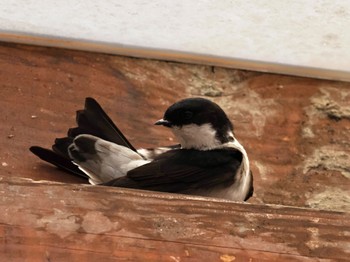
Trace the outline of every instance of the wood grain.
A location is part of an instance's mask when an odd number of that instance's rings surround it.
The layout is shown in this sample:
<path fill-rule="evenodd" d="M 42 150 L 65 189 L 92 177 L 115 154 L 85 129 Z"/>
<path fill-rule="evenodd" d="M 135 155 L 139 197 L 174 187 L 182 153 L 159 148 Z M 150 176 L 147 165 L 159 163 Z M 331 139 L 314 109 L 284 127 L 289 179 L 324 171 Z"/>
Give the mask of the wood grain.
<path fill-rule="evenodd" d="M 50 147 L 55 138 L 64 136 L 75 120 L 75 111 L 82 108 L 85 97 L 90 96 L 95 97 L 130 141 L 137 147 L 147 147 L 174 144 L 174 137 L 167 129 L 154 126 L 154 122 L 162 117 L 165 109 L 171 104 L 184 97 L 201 96 L 209 98 L 221 105 L 234 123 L 236 136 L 245 147 L 249 155 L 255 183 L 255 193 L 250 202 L 277 204 L 335 210 L 350 210 L 350 174 L 349 170 L 350 156 L 350 83 L 320 80 L 222 68 L 125 57 L 52 48 L 47 48 L 1 43 L 0 48 L 0 175 L 17 176 L 71 183 L 85 183 L 85 181 L 70 176 L 44 163 L 31 154 L 28 149 L 32 145 Z"/>
<path fill-rule="evenodd" d="M 321 211 L 278 206 L 242 204 L 214 199 L 104 187 L 83 185 L 71 185 L 48 182 L 34 182 L 28 179 L 21 178 L 1 177 L 0 186 L 0 241 L 1 261 L 52 261 L 204 261 L 288 261 L 313 261 L 319 259 L 346 260 L 350 254 L 349 244 L 350 238 L 350 226 L 349 213 Z"/>
<path fill-rule="evenodd" d="M 164 60 L 207 65 L 245 70 L 251 70 L 263 72 L 269 72 L 288 75 L 292 75 L 343 81 L 350 81 L 350 73 L 346 70 L 331 70 L 318 67 L 302 66 L 257 60 L 238 58 L 232 58 L 219 56 L 215 56 L 202 53 L 193 53 L 167 50 L 165 49 L 141 48 L 136 46 L 129 46 L 121 44 L 114 44 L 90 41 L 85 41 L 55 37 L 38 36 L 31 34 L 0 32 L 0 37 L 1 41 L 15 43 L 26 44 L 49 47 L 64 48 L 85 51 L 111 54 L 135 57 L 139 58 Z"/>
<path fill-rule="evenodd" d="M 204 261 L 330 261 L 348 260 L 349 254 L 349 190 L 350 117 L 349 112 L 350 84 L 346 83 L 259 73 L 239 70 L 131 58 L 50 48 L 43 48 L 11 44 L 0 44 L 0 51 L 0 180 L 0 261 Z M 55 137 L 63 137 L 68 128 L 74 125 L 75 111 L 81 108 L 86 96 L 94 96 L 136 147 L 155 146 L 174 143 L 173 136 L 168 130 L 153 126 L 154 121 L 160 118 L 167 107 L 180 98 L 192 96 L 205 96 L 220 104 L 234 122 L 236 135 L 245 146 L 250 157 L 255 181 L 255 193 L 249 204 L 240 204 L 217 200 L 83 185 L 86 181 L 68 175 L 44 163 L 30 154 L 28 148 L 32 145 L 50 146 Z M 277 204 L 338 210 L 333 212 L 265 204 Z M 40 183 L 18 177 L 65 182 L 66 184 L 47 182 Z"/>

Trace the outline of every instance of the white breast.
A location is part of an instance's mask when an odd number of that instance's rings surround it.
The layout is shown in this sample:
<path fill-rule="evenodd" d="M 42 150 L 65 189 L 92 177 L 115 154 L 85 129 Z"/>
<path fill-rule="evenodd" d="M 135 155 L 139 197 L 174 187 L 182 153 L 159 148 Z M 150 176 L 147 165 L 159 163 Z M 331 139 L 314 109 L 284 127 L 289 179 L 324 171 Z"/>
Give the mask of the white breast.
<path fill-rule="evenodd" d="M 234 136 L 230 130 L 226 136 L 233 138 L 233 142 L 230 142 L 223 144 L 217 139 L 216 132 L 210 124 L 198 125 L 194 124 L 186 125 L 180 127 L 173 127 L 172 130 L 183 148 L 187 149 L 191 148 L 201 150 L 208 150 L 229 147 L 233 148 L 241 152 L 243 157 L 239 168 L 235 177 L 236 181 L 231 187 L 224 189 L 220 188 L 220 190 L 214 188 L 201 190 L 197 194 L 208 196 L 223 198 L 235 201 L 244 201 L 245 198 L 250 189 L 251 177 L 250 173 L 249 160 L 248 156 L 244 148 Z"/>
<path fill-rule="evenodd" d="M 248 156 L 245 149 L 244 148 L 234 136 L 232 135 L 235 141 L 227 143 L 225 146 L 234 148 L 238 150 L 242 153 L 242 157 L 243 156 L 241 165 L 238 170 L 236 175 L 237 179 L 236 183 L 229 188 L 226 193 L 230 198 L 232 200 L 239 200 L 243 201 L 245 198 L 250 189 L 251 178 L 250 169 L 250 165 Z"/>
<path fill-rule="evenodd" d="M 185 125 L 181 127 L 174 126 L 171 130 L 177 138 L 182 148 L 189 149 L 208 150 L 218 148 L 223 144 L 216 138 L 216 132 L 210 124 L 197 125 L 195 124 L 188 124 L 190 125 Z"/>

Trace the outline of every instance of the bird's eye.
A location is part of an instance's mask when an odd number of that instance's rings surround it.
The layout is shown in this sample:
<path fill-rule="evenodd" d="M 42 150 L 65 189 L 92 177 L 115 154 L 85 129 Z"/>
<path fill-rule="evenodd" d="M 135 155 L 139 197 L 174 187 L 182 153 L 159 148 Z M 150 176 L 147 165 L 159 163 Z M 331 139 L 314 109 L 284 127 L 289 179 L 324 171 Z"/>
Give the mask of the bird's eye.
<path fill-rule="evenodd" d="M 188 120 L 192 118 L 193 114 L 193 112 L 189 111 L 185 111 L 183 114 L 184 119 Z"/>
<path fill-rule="evenodd" d="M 234 142 L 235 141 L 234 137 L 230 136 L 228 138 L 229 142 Z"/>

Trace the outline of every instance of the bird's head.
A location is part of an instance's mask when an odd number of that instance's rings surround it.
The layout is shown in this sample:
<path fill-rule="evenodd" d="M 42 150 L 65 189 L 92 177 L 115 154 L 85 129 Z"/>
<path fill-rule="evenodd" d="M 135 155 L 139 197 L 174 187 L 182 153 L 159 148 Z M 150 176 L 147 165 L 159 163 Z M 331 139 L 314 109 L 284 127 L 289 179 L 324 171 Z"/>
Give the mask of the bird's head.
<path fill-rule="evenodd" d="M 163 118 L 155 123 L 157 125 L 162 125 L 170 128 L 178 140 L 183 148 L 189 149 L 208 150 L 222 147 L 223 144 L 230 142 L 234 140 L 233 131 L 233 126 L 223 110 L 215 103 L 209 100 L 201 98 L 188 98 L 175 103 L 168 108 L 165 113 Z"/>

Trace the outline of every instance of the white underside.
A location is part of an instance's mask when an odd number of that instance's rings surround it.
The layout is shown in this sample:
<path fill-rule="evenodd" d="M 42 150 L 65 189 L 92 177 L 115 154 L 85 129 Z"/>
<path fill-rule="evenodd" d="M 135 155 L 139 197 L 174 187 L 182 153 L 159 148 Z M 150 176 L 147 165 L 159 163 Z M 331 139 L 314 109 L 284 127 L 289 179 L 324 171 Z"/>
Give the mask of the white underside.
<path fill-rule="evenodd" d="M 76 160 L 72 163 L 78 164 L 77 165 L 80 169 L 89 176 L 89 182 L 92 184 L 99 184 L 107 182 L 117 178 L 125 176 L 127 172 L 137 167 L 141 166 L 150 162 L 150 161 L 144 159 L 137 153 L 130 149 L 123 146 L 118 145 L 90 135 L 80 135 L 82 136 L 96 140 L 95 146 L 96 154 L 81 153 L 83 157 L 87 159 L 86 161 L 80 162 Z"/>
<path fill-rule="evenodd" d="M 138 154 L 140 154 L 145 159 L 152 161 L 155 157 L 173 149 L 174 148 L 168 147 L 156 147 L 158 148 L 150 149 L 145 149 L 143 148 L 137 149 Z"/>
<path fill-rule="evenodd" d="M 247 154 L 244 148 L 234 136 L 230 130 L 226 136 L 233 138 L 233 142 L 230 142 L 223 144 L 217 139 L 216 132 L 210 124 L 197 125 L 195 124 L 191 124 L 180 127 L 173 127 L 172 131 L 179 141 L 182 147 L 182 148 L 189 149 L 191 148 L 201 150 L 209 150 L 230 147 L 236 149 L 241 152 L 243 157 L 241 165 L 239 168 L 235 177 L 236 182 L 231 187 L 224 189 L 206 189 L 198 193 L 202 195 L 229 199 L 236 201 L 243 201 L 250 189 L 251 177 L 249 159 Z"/>
<path fill-rule="evenodd" d="M 174 126 L 171 129 L 181 145 L 182 148 L 187 149 L 209 150 L 217 148 L 222 146 L 222 144 L 216 137 L 216 132 L 210 124 L 197 125 L 195 124 L 188 124 L 190 125 L 185 125 L 181 127 Z"/>
<path fill-rule="evenodd" d="M 238 200 L 243 201 L 246 197 L 246 196 L 250 189 L 251 178 L 250 169 L 250 165 L 248 156 L 244 148 L 234 136 L 232 135 L 233 139 L 234 137 L 234 142 L 230 142 L 224 145 L 227 147 L 235 148 L 241 152 L 243 156 L 241 166 L 240 166 L 238 171 L 237 172 L 237 182 L 224 192 L 223 193 L 230 197 L 231 200 Z"/>

